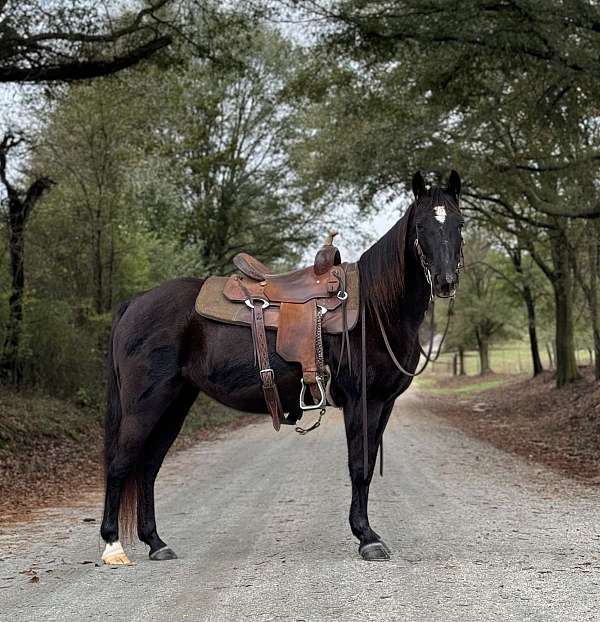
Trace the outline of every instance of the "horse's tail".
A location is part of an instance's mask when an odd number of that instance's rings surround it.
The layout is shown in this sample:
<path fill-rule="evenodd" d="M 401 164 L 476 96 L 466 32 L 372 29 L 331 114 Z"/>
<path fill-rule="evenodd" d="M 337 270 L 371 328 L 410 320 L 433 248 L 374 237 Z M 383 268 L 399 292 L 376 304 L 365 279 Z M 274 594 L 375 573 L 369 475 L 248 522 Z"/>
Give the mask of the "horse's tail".
<path fill-rule="evenodd" d="M 113 317 L 108 353 L 108 373 L 107 406 L 105 421 L 104 455 L 105 481 L 111 464 L 117 453 L 119 433 L 123 415 L 118 374 L 115 364 L 113 343 L 116 330 L 119 322 L 129 306 L 130 300 L 120 304 Z M 138 493 L 141 489 L 141 485 L 139 469 L 133 468 L 122 485 L 119 509 L 119 529 L 120 537 L 124 540 L 131 540 L 134 534 L 134 530 L 137 524 L 137 511 Z"/>

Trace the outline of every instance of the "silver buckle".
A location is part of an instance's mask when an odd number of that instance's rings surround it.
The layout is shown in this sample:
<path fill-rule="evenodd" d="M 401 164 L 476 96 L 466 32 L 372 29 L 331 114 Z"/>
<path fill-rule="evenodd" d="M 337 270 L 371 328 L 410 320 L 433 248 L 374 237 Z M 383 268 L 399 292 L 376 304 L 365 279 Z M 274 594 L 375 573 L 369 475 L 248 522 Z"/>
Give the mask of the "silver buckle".
<path fill-rule="evenodd" d="M 264 382 L 263 374 L 270 374 L 270 378 L 272 382 L 274 379 L 274 372 L 272 368 L 267 368 L 265 369 L 259 370 L 259 373 L 261 377 L 261 380 Z"/>
<path fill-rule="evenodd" d="M 247 298 L 244 302 L 249 308 L 253 309 L 255 305 L 254 306 L 254 301 L 257 301 L 262 302 L 262 309 L 265 309 L 270 306 L 269 302 L 263 299 L 259 298 Z"/>
<path fill-rule="evenodd" d="M 316 382 L 320 392 L 321 398 L 318 404 L 314 405 L 307 405 L 304 400 L 307 386 L 302 377 L 301 380 L 301 387 L 302 385 L 299 401 L 300 410 L 305 411 L 319 409 L 325 407 L 326 403 L 326 399 L 325 392 L 322 382 L 321 378 L 317 377 Z"/>
<path fill-rule="evenodd" d="M 347 291 L 343 291 L 343 293 L 340 289 L 337 294 L 337 298 L 342 301 L 344 301 L 348 298 L 348 294 Z"/>

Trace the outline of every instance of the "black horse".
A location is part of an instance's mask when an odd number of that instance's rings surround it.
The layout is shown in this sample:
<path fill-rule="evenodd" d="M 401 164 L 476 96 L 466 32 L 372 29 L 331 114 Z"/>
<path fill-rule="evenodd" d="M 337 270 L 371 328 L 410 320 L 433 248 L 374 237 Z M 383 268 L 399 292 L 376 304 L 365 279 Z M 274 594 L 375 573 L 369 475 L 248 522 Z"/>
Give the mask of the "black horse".
<path fill-rule="evenodd" d="M 222 324 L 197 315 L 193 304 L 204 281 L 185 277 L 170 281 L 122 304 L 115 315 L 110 342 L 110 370 L 105 437 L 106 492 L 101 534 L 107 545 L 102 559 L 107 563 L 129 563 L 119 541 L 119 530 L 137 530 L 138 538 L 149 546 L 151 560 L 173 559 L 176 555 L 157 534 L 154 503 L 154 482 L 166 454 L 178 434 L 190 408 L 200 391 L 228 406 L 250 412 L 267 413 L 253 354 L 251 331 L 247 327 Z M 383 237 L 363 254 L 359 261 L 360 295 L 365 304 L 364 339 L 367 363 L 364 386 L 361 378 L 362 318 L 350 333 L 351 366 L 344 356 L 338 374 L 333 375 L 330 392 L 335 403 L 343 408 L 348 448 L 348 461 L 353 490 L 349 517 L 352 533 L 360 540 L 359 553 L 367 560 L 389 559 L 389 550 L 369 524 L 367 511 L 369 487 L 379 444 L 396 398 L 411 385 L 412 376 L 399 370 L 392 360 L 382 335 L 406 372 L 415 372 L 420 354 L 418 332 L 433 296 L 452 297 L 457 285 L 462 242 L 461 229 L 463 220 L 459 210 L 460 176 L 452 170 L 446 189 L 426 187 L 420 172 L 411 180 L 415 199 L 404 216 Z M 287 363 L 275 353 L 275 333 L 269 330 L 270 361 L 274 369 L 284 410 L 295 413 L 298 403 L 301 371 L 299 365 Z M 324 353 L 331 370 L 337 370 L 341 335 L 324 335 Z M 366 386 L 368 454 L 366 478 L 364 473 L 362 388 Z"/>

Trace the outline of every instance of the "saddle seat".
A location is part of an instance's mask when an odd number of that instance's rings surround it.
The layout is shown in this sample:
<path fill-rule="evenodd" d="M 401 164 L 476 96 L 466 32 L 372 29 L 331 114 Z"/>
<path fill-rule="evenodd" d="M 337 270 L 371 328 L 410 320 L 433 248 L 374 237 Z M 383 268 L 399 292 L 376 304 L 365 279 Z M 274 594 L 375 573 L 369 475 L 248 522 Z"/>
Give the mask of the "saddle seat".
<path fill-rule="evenodd" d="M 355 264 L 342 264 L 339 251 L 333 244 L 333 231 L 316 255 L 313 265 L 298 270 L 274 275 L 267 266 L 247 253 L 239 253 L 232 261 L 242 274 L 229 277 L 210 277 L 203 286 L 196 301 L 196 311 L 205 317 L 232 324 L 251 325 L 256 360 L 259 365 L 259 373 L 268 409 L 272 416 L 275 429 L 282 423 L 293 423 L 284 417 L 269 357 L 265 328 L 277 330 L 276 351 L 285 361 L 301 363 L 302 369 L 302 384 L 299 402 L 300 411 L 325 407 L 325 366 L 323 358 L 322 332 L 342 334 L 348 344 L 348 330 L 355 324 L 358 313 L 358 272 Z M 306 404 L 305 394 L 307 386 L 313 398 L 313 404 Z"/>
<path fill-rule="evenodd" d="M 232 261 L 241 273 L 252 280 L 243 284 L 251 294 L 275 303 L 287 302 L 294 303 L 304 303 L 312 299 L 326 299 L 340 291 L 342 276 L 342 270 L 334 268 L 342 263 L 339 251 L 333 244 L 333 238 L 336 233 L 332 232 L 316 255 L 313 266 L 280 274 L 274 274 L 261 261 L 246 253 L 238 253 Z M 230 290 L 226 295 L 232 299 L 238 299 L 238 294 Z"/>

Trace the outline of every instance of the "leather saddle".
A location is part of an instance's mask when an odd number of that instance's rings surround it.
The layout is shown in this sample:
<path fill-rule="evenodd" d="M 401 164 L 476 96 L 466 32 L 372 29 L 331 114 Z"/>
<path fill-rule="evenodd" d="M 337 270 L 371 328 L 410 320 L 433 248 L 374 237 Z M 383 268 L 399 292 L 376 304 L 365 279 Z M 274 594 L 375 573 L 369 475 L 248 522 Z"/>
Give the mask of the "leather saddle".
<path fill-rule="evenodd" d="M 283 274 L 275 274 L 262 262 L 246 253 L 237 254 L 232 262 L 242 274 L 229 277 L 209 277 L 197 297 L 195 308 L 199 315 L 227 323 L 251 326 L 256 360 L 266 403 L 273 420 L 274 429 L 278 430 L 281 423 L 290 423 L 284 416 L 273 371 L 270 363 L 265 329 L 277 330 L 276 351 L 285 361 L 301 363 L 302 373 L 299 406 L 301 410 L 323 409 L 326 404 L 326 368 L 323 354 L 322 333 L 343 333 L 342 343 L 349 345 L 348 331 L 355 325 L 358 315 L 358 272 L 356 264 L 342 264 L 339 251 L 333 244 L 334 231 L 317 253 L 313 265 Z M 312 403 L 307 403 L 307 387 L 312 397 Z"/>

